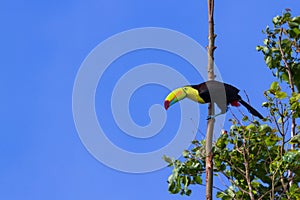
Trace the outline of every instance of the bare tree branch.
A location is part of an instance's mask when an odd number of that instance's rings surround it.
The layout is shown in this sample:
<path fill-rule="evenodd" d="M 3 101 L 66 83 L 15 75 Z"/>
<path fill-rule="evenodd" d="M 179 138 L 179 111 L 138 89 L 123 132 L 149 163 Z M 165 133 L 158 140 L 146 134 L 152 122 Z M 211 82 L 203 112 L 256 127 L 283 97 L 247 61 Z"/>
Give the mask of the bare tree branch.
<path fill-rule="evenodd" d="M 212 116 L 208 121 L 207 125 L 206 142 L 206 198 L 207 200 L 211 200 L 212 199 L 213 177 L 213 164 L 212 143 L 213 133 L 215 120 Z M 208 73 L 208 80 L 212 80 L 215 78 L 214 69 L 214 51 L 216 47 L 215 48 L 214 42 L 215 38 L 214 29 L 214 0 L 208 0 L 208 14 L 209 34 L 208 39 L 209 41 L 207 49 L 208 57 L 208 67 L 207 65 Z M 209 117 L 214 115 L 214 103 L 209 103 L 208 108 L 208 113 Z"/>

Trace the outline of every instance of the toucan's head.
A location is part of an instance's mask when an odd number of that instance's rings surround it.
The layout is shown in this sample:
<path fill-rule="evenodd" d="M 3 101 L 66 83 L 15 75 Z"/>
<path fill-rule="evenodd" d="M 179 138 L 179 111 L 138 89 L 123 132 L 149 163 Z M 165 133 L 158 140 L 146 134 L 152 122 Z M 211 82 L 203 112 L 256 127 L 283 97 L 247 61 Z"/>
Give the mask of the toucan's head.
<path fill-rule="evenodd" d="M 185 87 L 178 88 L 174 90 L 170 93 L 169 94 L 166 98 L 164 102 L 164 106 L 166 110 L 172 105 L 177 102 L 187 97 L 188 98 L 199 103 L 205 103 L 203 99 L 199 96 L 198 90 L 190 86 L 183 86 Z"/>

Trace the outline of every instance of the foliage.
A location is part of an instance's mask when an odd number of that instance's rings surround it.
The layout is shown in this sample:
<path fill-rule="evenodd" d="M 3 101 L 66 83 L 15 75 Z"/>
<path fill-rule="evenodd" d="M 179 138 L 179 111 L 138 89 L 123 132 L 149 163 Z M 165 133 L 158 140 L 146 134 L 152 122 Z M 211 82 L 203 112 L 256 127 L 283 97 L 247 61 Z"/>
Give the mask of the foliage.
<path fill-rule="evenodd" d="M 288 10 L 282 16 L 278 16 L 273 19 L 274 29 L 267 27 L 266 32 L 267 38 L 264 42 L 264 46 L 259 46 L 258 50 L 263 52 L 267 66 L 273 71 L 276 77 L 290 85 L 291 91 L 283 91 L 278 82 L 273 82 L 268 90 L 264 94 L 267 100 L 262 105 L 268 112 L 268 117 L 262 121 L 252 120 L 245 115 L 242 120 L 235 118 L 231 120 L 232 125 L 228 132 L 224 131 L 214 144 L 212 149 L 213 155 L 213 167 L 214 175 L 226 180 L 230 185 L 225 186 L 225 189 L 214 188 L 218 190 L 217 197 L 223 199 L 262 199 L 300 199 L 300 126 L 296 126 L 296 120 L 300 118 L 300 94 L 294 91 L 291 87 L 295 86 L 299 92 L 300 85 L 300 67 L 298 55 L 300 51 L 299 43 L 300 33 L 299 27 L 300 21 L 300 17 L 292 17 Z M 168 179 L 169 192 L 175 194 L 190 195 L 192 191 L 190 185 L 203 185 L 201 177 L 205 170 L 205 141 L 200 141 L 194 140 L 190 150 L 184 150 L 183 155 L 183 161 L 172 159 L 165 157 L 164 158 L 174 170 Z"/>
<path fill-rule="evenodd" d="M 264 54 L 264 58 L 267 65 L 273 72 L 273 75 L 291 85 L 291 81 L 289 78 L 289 72 L 292 76 L 293 83 L 297 88 L 298 91 L 300 91 L 300 79 L 296 77 L 300 77 L 300 65 L 299 61 L 300 45 L 300 28 L 299 30 L 300 22 L 300 16 L 292 17 L 288 9 L 283 15 L 274 17 L 272 22 L 274 27 L 272 29 L 267 26 L 264 32 L 267 37 L 264 41 L 264 45 L 257 47 L 257 50 L 262 52 Z"/>
<path fill-rule="evenodd" d="M 203 161 L 198 159 L 199 155 L 197 155 L 198 151 L 195 147 L 191 152 L 186 150 L 183 153 L 183 157 L 187 159 L 186 160 L 185 162 L 181 162 L 178 160 L 171 159 L 167 157 L 164 157 L 165 161 L 169 162 L 169 166 L 174 166 L 173 170 L 172 175 L 170 175 L 168 179 L 169 187 L 169 191 L 174 194 L 179 193 L 179 191 L 181 195 L 190 195 L 192 191 L 187 187 L 191 184 L 202 184 L 201 173 L 205 172 L 205 167 Z M 199 141 L 194 141 L 197 142 Z"/>

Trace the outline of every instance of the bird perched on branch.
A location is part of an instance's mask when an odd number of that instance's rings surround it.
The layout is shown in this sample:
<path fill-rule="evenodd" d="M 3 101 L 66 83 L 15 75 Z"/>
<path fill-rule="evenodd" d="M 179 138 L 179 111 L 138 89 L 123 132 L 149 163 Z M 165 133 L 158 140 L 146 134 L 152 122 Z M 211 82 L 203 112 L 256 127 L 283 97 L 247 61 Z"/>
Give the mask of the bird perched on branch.
<path fill-rule="evenodd" d="M 164 102 L 164 106 L 166 110 L 172 105 L 177 102 L 187 97 L 192 100 L 201 104 L 209 103 L 213 102 L 217 104 L 221 111 L 220 113 L 213 116 L 209 116 L 208 118 L 215 117 L 226 112 L 229 104 L 236 107 L 242 105 L 247 108 L 250 113 L 259 118 L 263 120 L 263 116 L 256 110 L 241 98 L 238 94 L 240 90 L 233 86 L 228 84 L 212 80 L 209 81 L 196 85 L 185 86 L 174 90 L 167 96 Z"/>

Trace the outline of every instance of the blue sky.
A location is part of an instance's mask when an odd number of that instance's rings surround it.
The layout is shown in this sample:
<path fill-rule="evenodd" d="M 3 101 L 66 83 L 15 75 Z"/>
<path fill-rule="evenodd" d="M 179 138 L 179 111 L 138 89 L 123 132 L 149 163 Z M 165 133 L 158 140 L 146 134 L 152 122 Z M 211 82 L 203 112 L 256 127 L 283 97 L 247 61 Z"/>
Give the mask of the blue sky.
<path fill-rule="evenodd" d="M 109 200 L 128 199 L 134 200 L 171 199 L 205 199 L 205 187 L 195 187 L 190 198 L 168 194 L 166 180 L 172 168 L 165 168 L 154 172 L 137 174 L 127 173 L 112 169 L 95 159 L 87 150 L 81 141 L 73 120 L 72 105 L 72 95 L 74 82 L 81 64 L 93 49 L 100 43 L 115 34 L 135 28 L 148 27 L 158 27 L 172 29 L 187 35 L 203 46 L 207 46 L 207 8 L 206 1 L 178 1 L 170 0 L 160 1 L 156 0 L 148 1 L 128 0 L 92 1 L 3 1 L 0 7 L 1 45 L 1 70 L 0 74 L 1 100 L 1 131 L 0 154 L 1 158 L 0 171 L 0 198 L 13 200 L 22 199 L 31 200 L 46 199 L 71 199 L 75 200 L 88 199 L 105 199 Z M 280 1 L 260 0 L 244 1 L 233 0 L 229 1 L 216 2 L 215 19 L 217 37 L 216 44 L 215 60 L 224 81 L 248 92 L 252 105 L 265 114 L 260 105 L 264 101 L 263 92 L 274 79 L 264 63 L 262 55 L 255 50 L 256 45 L 262 44 L 263 36 L 261 30 L 271 23 L 272 18 L 286 8 L 290 8 L 295 16 L 300 14 L 299 2 L 292 0 Z M 123 73 L 138 65 L 154 62 L 168 65 L 179 71 L 192 83 L 199 83 L 204 80 L 194 74 L 187 62 L 166 52 L 147 50 L 130 53 L 120 58 L 113 63 L 100 81 L 96 93 L 96 110 L 98 119 L 109 139 L 120 148 L 137 153 L 146 153 L 163 147 L 173 138 L 180 119 L 171 115 L 181 115 L 175 104 L 174 109 L 167 113 L 168 118 L 162 132 L 146 140 L 128 136 L 114 123 L 110 107 L 110 97 L 113 86 Z M 148 108 L 155 104 L 162 104 L 164 98 L 168 92 L 166 88 L 155 85 L 146 85 L 137 90 L 131 97 L 129 107 L 132 118 L 140 127 L 149 124 Z M 205 132 L 205 114 L 203 114 L 199 125 L 200 132 Z M 206 106 L 201 105 L 201 111 L 205 112 Z M 197 128 L 191 127 L 188 134 Z M 221 185 L 217 178 L 214 183 Z M 120 98 L 120 105 L 125 104 Z M 109 155 L 109 151 L 102 152 Z M 127 163 L 120 158 L 120 162 Z"/>

